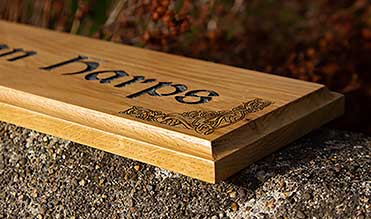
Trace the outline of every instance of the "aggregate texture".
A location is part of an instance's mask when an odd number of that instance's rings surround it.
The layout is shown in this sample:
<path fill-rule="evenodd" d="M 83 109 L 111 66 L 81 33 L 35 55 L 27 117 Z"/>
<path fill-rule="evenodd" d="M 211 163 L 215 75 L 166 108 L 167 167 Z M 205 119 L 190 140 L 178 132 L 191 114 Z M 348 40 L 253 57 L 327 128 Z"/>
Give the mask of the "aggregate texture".
<path fill-rule="evenodd" d="M 361 134 L 329 129 L 319 129 L 248 167 L 226 181 L 213 185 L 175 173 L 55 137 L 9 124 L 0 122 L 0 218 L 124 218 L 264 218 L 357 218 L 362 219 L 371 218 L 371 138 Z"/>

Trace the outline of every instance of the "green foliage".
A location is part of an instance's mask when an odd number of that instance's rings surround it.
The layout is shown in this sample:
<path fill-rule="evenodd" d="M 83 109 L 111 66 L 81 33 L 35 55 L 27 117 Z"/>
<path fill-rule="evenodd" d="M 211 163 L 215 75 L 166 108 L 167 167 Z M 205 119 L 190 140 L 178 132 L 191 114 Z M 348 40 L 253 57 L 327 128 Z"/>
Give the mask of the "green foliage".
<path fill-rule="evenodd" d="M 93 26 L 91 27 L 90 34 L 91 35 L 98 31 L 105 22 L 107 19 L 108 14 L 108 10 L 111 4 L 112 4 L 112 0 L 99 0 L 100 3 L 98 4 L 93 5 L 92 11 L 90 16 L 93 21 Z"/>

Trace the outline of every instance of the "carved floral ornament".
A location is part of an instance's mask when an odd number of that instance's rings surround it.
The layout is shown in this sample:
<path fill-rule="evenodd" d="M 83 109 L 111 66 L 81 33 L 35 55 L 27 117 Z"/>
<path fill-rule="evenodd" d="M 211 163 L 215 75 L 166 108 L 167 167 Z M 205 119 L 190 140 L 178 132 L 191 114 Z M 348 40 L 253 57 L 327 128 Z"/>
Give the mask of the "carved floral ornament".
<path fill-rule="evenodd" d="M 192 129 L 196 132 L 200 134 L 207 135 L 211 134 L 217 129 L 225 127 L 236 123 L 242 120 L 246 119 L 247 115 L 255 112 L 260 111 L 272 104 L 271 101 L 264 100 L 260 98 L 257 98 L 252 100 L 245 102 L 235 107 L 230 110 L 214 111 L 192 111 L 180 113 L 166 113 L 159 111 L 149 109 L 138 106 L 134 106 L 124 111 L 119 112 L 120 114 L 127 115 L 143 120 L 175 127 L 180 127 L 188 129 Z"/>

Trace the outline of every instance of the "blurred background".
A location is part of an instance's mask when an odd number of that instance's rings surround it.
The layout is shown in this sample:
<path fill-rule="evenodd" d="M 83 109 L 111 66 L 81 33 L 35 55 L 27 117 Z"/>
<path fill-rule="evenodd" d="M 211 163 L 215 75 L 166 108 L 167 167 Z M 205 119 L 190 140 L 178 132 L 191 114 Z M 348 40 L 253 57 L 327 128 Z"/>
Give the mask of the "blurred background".
<path fill-rule="evenodd" d="M 346 94 L 346 115 L 331 124 L 332 127 L 371 134 L 371 0 L 365 0 L 230 0 L 112 0 L 0 0 L 0 19 L 7 20 L 82 35 L 181 55 L 285 76 L 325 84 L 332 90 Z"/>

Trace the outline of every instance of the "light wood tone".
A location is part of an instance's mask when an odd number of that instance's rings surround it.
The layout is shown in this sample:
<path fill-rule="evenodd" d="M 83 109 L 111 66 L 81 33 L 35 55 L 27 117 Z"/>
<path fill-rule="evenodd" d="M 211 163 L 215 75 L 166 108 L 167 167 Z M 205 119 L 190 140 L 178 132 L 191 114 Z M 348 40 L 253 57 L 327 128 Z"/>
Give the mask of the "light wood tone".
<path fill-rule="evenodd" d="M 209 182 L 216 182 L 229 176 L 255 161 L 307 133 L 311 130 L 342 114 L 344 109 L 344 96 L 329 91 L 323 85 L 192 59 L 61 33 L 0 21 L 0 44 L 6 44 L 10 48 L 0 50 L 0 121 L 1 120 L 71 140 L 113 153 L 162 167 Z M 177 118 L 184 112 L 197 111 L 226 111 L 257 98 L 271 102 L 271 104 L 247 114 L 244 119 L 221 128 L 215 128 L 211 134 L 200 133 L 193 129 L 150 121 L 119 113 L 134 106 L 138 106 L 168 114 L 176 114 Z M 184 104 L 179 102 L 172 96 L 155 96 L 145 95 L 132 99 L 125 97 L 158 83 L 135 83 L 123 88 L 118 88 L 113 85 L 126 81 L 134 76 L 143 76 L 147 79 L 153 78 L 159 81 L 186 85 L 189 90 L 177 95 L 184 95 L 187 91 L 202 89 L 216 91 L 219 95 L 212 98 L 210 102 L 199 104 Z M 113 70 L 122 70 L 131 75 L 113 81 L 108 84 L 103 84 L 96 80 L 84 80 L 87 73 L 67 76 L 62 73 L 79 71 L 85 66 L 80 63 L 69 64 L 51 71 L 39 69 L 74 58 L 82 54 L 90 58 L 84 61 L 99 61 L 100 67 L 94 71 Z M 10 62 L 6 60 L 17 55 L 1 56 L 13 48 L 37 51 L 36 55 Z M 158 90 L 160 94 L 175 90 L 166 87 Z"/>
<path fill-rule="evenodd" d="M 288 109 L 283 109 L 273 118 L 267 118 L 267 124 L 270 124 L 272 119 L 275 120 L 272 124 L 278 124 L 277 120 L 283 122 L 280 126 L 274 125 L 275 129 L 270 132 L 263 134 L 263 131 L 259 131 L 260 135 L 258 140 L 250 143 L 246 143 L 240 140 L 238 140 L 242 146 L 233 153 L 226 155 L 215 161 L 215 171 L 217 180 L 225 179 L 229 176 L 254 162 L 268 155 L 281 147 L 290 143 L 295 139 L 299 138 L 314 129 L 332 120 L 335 115 L 340 115 L 344 113 L 344 100 L 343 96 L 333 92 L 325 95 L 332 96 L 325 101 L 309 99 L 311 100 L 304 100 L 303 106 L 307 105 L 313 105 L 313 107 L 304 107 L 300 109 L 292 109 L 296 107 L 289 106 Z M 295 115 L 295 120 L 287 121 L 286 110 Z M 269 128 L 263 125 L 262 127 L 257 127 L 257 129 L 267 129 Z"/>
<path fill-rule="evenodd" d="M 21 126 L 33 129 L 59 137 L 69 139 L 78 143 L 85 144 L 111 153 L 145 162 L 154 165 L 163 167 L 187 175 L 209 182 L 215 182 L 214 163 L 211 161 L 187 154 L 167 149 L 162 147 L 128 138 L 123 136 L 103 131 L 86 126 L 74 123 L 21 108 L 2 103 L 0 103 L 0 110 L 1 120 Z M 121 167 L 117 167 L 118 172 Z"/>

